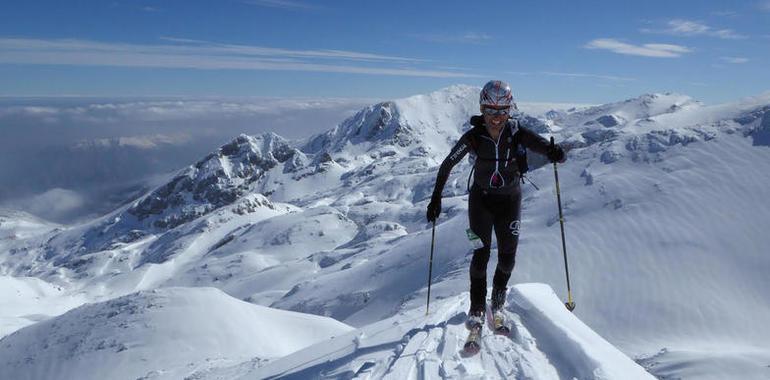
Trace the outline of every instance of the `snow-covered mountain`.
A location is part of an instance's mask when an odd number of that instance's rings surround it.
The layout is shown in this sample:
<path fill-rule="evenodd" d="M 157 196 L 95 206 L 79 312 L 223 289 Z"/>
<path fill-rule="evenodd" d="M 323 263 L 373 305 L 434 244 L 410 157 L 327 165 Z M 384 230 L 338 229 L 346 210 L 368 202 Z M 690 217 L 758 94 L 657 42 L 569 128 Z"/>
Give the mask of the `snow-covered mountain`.
<path fill-rule="evenodd" d="M 612 104 L 548 110 L 541 104 L 520 104 L 522 122 L 537 132 L 552 135 L 569 147 L 568 162 L 559 168 L 572 282 L 578 306 L 573 318 L 545 306 L 555 302 L 543 286 L 521 285 L 511 296 L 509 310 L 521 319 L 520 334 L 532 336 L 529 350 L 523 340 L 491 345 L 520 360 L 520 367 L 500 366 L 503 356 L 491 351 L 476 364 L 451 355 L 462 332 L 455 321 L 462 319 L 471 249 L 465 239 L 469 163 L 458 164 L 444 191 L 444 213 L 437 224 L 432 293 L 438 311 L 423 319 L 431 233 L 423 217 L 438 165 L 477 111 L 478 88 L 457 85 L 437 92 L 368 106 L 334 128 L 295 145 L 277 135 L 240 136 L 140 198 L 101 218 L 75 226 L 53 225 L 11 213 L 0 222 L 0 274 L 30 295 L 30 277 L 60 291 L 46 291 L 38 304 L 14 300 L 0 317 L 4 334 L 29 326 L 0 341 L 32 349 L 41 343 L 31 331 L 50 318 L 84 302 L 104 302 L 133 293 L 170 287 L 216 287 L 230 296 L 259 305 L 334 318 L 358 329 L 347 339 L 294 346 L 298 351 L 253 360 L 221 353 L 228 361 L 204 364 L 202 357 L 188 357 L 194 378 L 330 375 L 348 377 L 472 376 L 539 378 L 625 378 L 612 369 L 617 360 L 611 344 L 659 377 L 764 378 L 770 355 L 764 344 L 770 337 L 770 305 L 765 294 L 770 260 L 764 252 L 770 241 L 763 227 L 770 222 L 770 137 L 770 94 L 724 105 L 706 106 L 679 94 L 650 94 Z M 548 283 L 564 298 L 564 273 L 551 167 L 533 153 L 530 178 L 540 189 L 525 185 L 522 231 L 513 283 Z M 135 370 L 157 377 L 174 377 L 149 364 Z M 367 338 L 388 325 L 401 325 L 381 340 Z M 291 363 L 331 360 L 333 364 L 300 366 Z M 13 360 L 13 372 L 32 370 Z M 10 356 L 0 353 L 4 366 Z M 341 352 L 329 353 L 339 343 Z"/>

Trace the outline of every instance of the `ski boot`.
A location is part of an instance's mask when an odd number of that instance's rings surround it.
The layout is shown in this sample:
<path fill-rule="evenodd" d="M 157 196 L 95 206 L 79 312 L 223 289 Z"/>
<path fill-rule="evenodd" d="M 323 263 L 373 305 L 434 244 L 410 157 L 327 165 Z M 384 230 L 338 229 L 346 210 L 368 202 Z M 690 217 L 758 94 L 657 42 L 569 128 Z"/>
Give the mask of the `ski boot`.
<path fill-rule="evenodd" d="M 483 306 L 480 308 L 476 307 L 471 309 L 468 314 L 468 317 L 466 321 L 466 328 L 470 330 L 474 327 L 479 326 L 483 326 L 484 323 L 485 313 Z"/>
<path fill-rule="evenodd" d="M 466 355 L 474 355 L 479 352 L 480 348 L 481 334 L 482 327 L 484 323 L 485 314 L 483 308 L 472 308 L 468 315 L 468 319 L 466 321 L 466 327 L 470 330 L 463 349 Z"/>
<path fill-rule="evenodd" d="M 503 335 L 507 335 L 510 333 L 510 329 L 507 324 L 504 311 L 504 307 L 506 296 L 506 288 L 494 288 L 492 292 L 491 298 L 492 327 L 495 334 Z"/>

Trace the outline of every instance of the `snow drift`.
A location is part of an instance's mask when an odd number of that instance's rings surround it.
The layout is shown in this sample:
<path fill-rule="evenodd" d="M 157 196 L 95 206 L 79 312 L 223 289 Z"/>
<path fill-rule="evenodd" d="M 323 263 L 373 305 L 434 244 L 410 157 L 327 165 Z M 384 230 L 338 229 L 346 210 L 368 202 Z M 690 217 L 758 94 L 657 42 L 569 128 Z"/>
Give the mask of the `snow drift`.
<path fill-rule="evenodd" d="M 85 305 L 59 316 L 22 329 L 0 340 L 0 379 L 121 379 L 158 378 L 179 379 L 197 369 L 250 359 L 259 362 L 281 357 L 318 342 L 349 332 L 353 328 L 328 318 L 267 308 L 237 300 L 214 288 L 164 288 L 136 293 L 101 303 Z"/>

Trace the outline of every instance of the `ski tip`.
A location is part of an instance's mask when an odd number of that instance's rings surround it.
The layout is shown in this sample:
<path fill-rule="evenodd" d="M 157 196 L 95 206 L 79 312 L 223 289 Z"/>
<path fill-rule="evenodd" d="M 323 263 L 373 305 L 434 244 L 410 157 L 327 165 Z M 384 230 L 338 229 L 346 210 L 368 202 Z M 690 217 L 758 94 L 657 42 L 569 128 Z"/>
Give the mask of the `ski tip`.
<path fill-rule="evenodd" d="M 467 342 L 464 346 L 463 353 L 467 356 L 471 356 L 477 354 L 480 350 L 480 346 L 477 342 L 473 341 L 475 342 Z"/>
<path fill-rule="evenodd" d="M 497 335 L 503 335 L 507 336 L 510 334 L 510 330 L 507 326 L 503 326 L 497 329 L 496 329 L 494 333 Z"/>

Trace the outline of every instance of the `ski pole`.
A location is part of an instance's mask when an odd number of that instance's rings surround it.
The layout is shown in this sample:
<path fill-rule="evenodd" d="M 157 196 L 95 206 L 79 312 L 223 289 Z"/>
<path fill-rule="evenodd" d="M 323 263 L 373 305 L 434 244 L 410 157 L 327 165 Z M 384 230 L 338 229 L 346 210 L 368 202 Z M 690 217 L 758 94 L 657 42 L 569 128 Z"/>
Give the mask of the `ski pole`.
<path fill-rule="evenodd" d="M 564 227 L 564 221 L 561 202 L 560 195 L 560 190 L 557 167 L 557 163 L 553 162 L 555 181 L 556 190 L 560 224 L 561 230 L 561 239 L 562 243 L 565 267 L 567 285 L 568 295 L 568 302 L 565 303 L 566 308 L 572 312 L 575 308 L 575 303 L 572 299 L 569 275 L 566 247 Z M 551 136 L 550 141 L 552 147 L 555 145 L 554 138 Z"/>
<path fill-rule="evenodd" d="M 431 248 L 430 252 L 429 271 L 429 276 L 428 280 L 429 280 L 427 297 L 426 316 L 427 316 L 429 312 L 430 294 L 432 279 L 432 265 L 434 248 L 435 236 L 435 218 L 433 221 L 432 229 Z"/>

